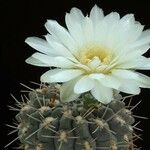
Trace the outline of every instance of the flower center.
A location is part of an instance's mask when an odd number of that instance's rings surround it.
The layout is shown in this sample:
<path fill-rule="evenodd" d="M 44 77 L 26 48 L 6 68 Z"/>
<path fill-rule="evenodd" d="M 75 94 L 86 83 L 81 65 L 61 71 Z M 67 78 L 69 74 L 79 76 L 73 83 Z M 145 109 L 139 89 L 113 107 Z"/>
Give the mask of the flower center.
<path fill-rule="evenodd" d="M 108 65 L 111 60 L 112 56 L 110 52 L 105 50 L 106 49 L 99 48 L 95 48 L 95 47 L 93 48 L 88 48 L 86 49 L 81 51 L 79 57 L 79 59 L 82 64 L 86 64 L 86 65 L 95 60 L 96 59 L 100 61 L 98 62 L 102 65 L 103 64 Z"/>

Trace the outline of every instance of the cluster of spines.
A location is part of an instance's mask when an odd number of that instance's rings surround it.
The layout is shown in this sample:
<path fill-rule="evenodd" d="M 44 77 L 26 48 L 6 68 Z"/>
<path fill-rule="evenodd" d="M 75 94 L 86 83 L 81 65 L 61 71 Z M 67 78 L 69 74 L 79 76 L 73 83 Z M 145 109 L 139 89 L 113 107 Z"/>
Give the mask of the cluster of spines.
<path fill-rule="evenodd" d="M 130 111 L 124 107 L 123 101 L 128 98 L 126 97 L 122 98 L 122 101 L 120 101 L 120 105 L 117 105 L 117 107 L 114 106 L 115 101 L 106 107 L 101 105 L 101 104 L 96 107 L 91 107 L 87 110 L 85 110 L 81 103 L 76 106 L 64 104 L 63 103 L 63 107 L 58 98 L 59 94 L 57 90 L 51 86 L 52 87 L 46 87 L 36 90 L 32 89 L 28 87 L 26 88 L 31 89 L 33 94 L 29 94 L 29 98 L 25 96 L 22 96 L 22 102 L 20 102 L 13 97 L 16 100 L 17 106 L 21 108 L 21 110 L 18 108 L 10 107 L 11 110 L 20 111 L 16 118 L 19 123 L 20 124 L 16 126 L 10 125 L 7 126 L 14 128 L 15 130 L 9 133 L 11 134 L 19 131 L 18 135 L 19 135 L 16 139 L 9 143 L 6 147 L 16 140 L 19 139 L 23 144 L 24 149 L 27 150 L 33 149 L 38 150 L 59 149 L 57 150 L 69 149 L 73 149 L 74 141 L 76 139 L 75 149 L 81 149 L 90 150 L 97 149 L 104 150 L 102 149 L 118 150 L 119 147 L 126 148 L 128 146 L 127 143 L 130 145 L 130 149 L 136 149 L 132 142 L 134 137 L 137 138 L 141 138 L 132 131 L 134 129 L 141 130 L 135 126 L 140 123 L 136 123 L 135 125 L 131 126 L 134 121 Z M 128 135 L 124 135 L 122 141 L 117 141 L 114 135 L 118 133 L 118 129 L 117 124 L 126 127 L 126 123 L 129 123 L 128 129 L 124 129 L 132 132 L 131 137 L 128 137 Z M 45 93 L 47 89 L 51 89 L 51 95 L 48 95 Z M 127 107 L 131 107 L 132 111 L 140 102 L 138 104 L 132 107 L 128 105 Z M 107 136 L 113 140 L 104 140 Z M 43 100 L 39 99 L 39 93 L 43 98 Z M 130 118 L 124 118 L 126 117 L 125 113 L 127 113 Z M 31 122 L 29 126 L 25 123 Z M 112 112 L 111 107 L 113 108 L 114 113 Z M 113 130 L 109 129 L 110 125 Z M 37 141 L 37 135 L 39 140 L 41 141 Z M 32 125 L 33 128 L 31 129 L 31 123 Z M 34 98 L 31 96 L 37 96 Z M 27 102 L 23 99 L 25 98 Z M 98 116 L 97 118 L 94 116 Z M 124 131 L 125 133 L 128 131 Z M 55 141 L 55 143 L 52 142 Z"/>

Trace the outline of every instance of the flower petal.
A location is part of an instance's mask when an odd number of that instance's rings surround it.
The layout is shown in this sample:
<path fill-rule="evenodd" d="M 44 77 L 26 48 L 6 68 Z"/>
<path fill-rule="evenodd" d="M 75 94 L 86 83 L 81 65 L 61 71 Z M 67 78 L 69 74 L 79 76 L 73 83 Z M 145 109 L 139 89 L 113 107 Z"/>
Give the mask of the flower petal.
<path fill-rule="evenodd" d="M 79 94 L 89 91 L 93 88 L 94 84 L 94 80 L 88 77 L 88 76 L 84 76 L 78 81 L 77 82 L 75 85 L 74 90 L 75 93 Z"/>
<path fill-rule="evenodd" d="M 143 70 L 150 70 L 150 58 L 146 58 L 144 65 L 143 65 L 140 67 L 136 67 L 136 69 Z"/>
<path fill-rule="evenodd" d="M 115 31 L 118 31 L 118 26 L 120 18 L 119 14 L 117 12 L 113 12 L 109 14 L 104 18 L 104 22 L 106 22 L 107 26 L 106 25 L 107 29 L 106 33 L 105 37 L 106 36 L 104 41 L 105 47 L 108 47 L 108 49 L 112 49 L 112 46 L 114 50 L 118 44 L 118 32 Z M 97 30 L 99 30 L 98 28 Z"/>
<path fill-rule="evenodd" d="M 75 49 L 75 43 L 73 39 L 67 30 L 63 27 L 57 23 L 57 21 L 52 20 L 48 20 L 45 25 L 46 29 L 53 35 L 57 37 L 60 41 L 61 42 L 71 51 L 74 51 Z"/>
<path fill-rule="evenodd" d="M 139 60 L 137 64 L 134 68 L 134 69 L 143 70 L 150 70 L 150 58 L 143 57 L 140 59 Z"/>
<path fill-rule="evenodd" d="M 144 45 L 150 44 L 150 29 L 143 31 L 139 39 L 134 43 L 133 44 L 133 45 L 131 46 L 136 47 Z"/>
<path fill-rule="evenodd" d="M 51 53 L 51 49 L 52 49 L 48 43 L 43 39 L 36 37 L 29 37 L 24 41 L 33 48 L 39 51 L 40 52 L 47 54 L 49 54 L 54 55 Z"/>
<path fill-rule="evenodd" d="M 82 46 L 85 40 L 84 38 L 83 29 L 84 27 L 83 26 L 84 16 L 81 11 L 77 8 L 72 8 L 70 12 L 71 13 L 66 13 L 65 20 L 67 27 L 71 35 L 78 44 L 78 46 Z"/>
<path fill-rule="evenodd" d="M 128 79 L 124 79 L 121 81 L 121 85 L 119 89 L 120 91 L 130 94 L 135 94 L 135 95 L 140 93 L 140 90 L 138 82 L 134 80 Z"/>
<path fill-rule="evenodd" d="M 50 52 L 54 54 L 54 55 L 67 57 L 72 58 L 74 58 L 73 54 L 62 44 L 61 45 L 60 41 L 56 41 L 54 40 L 52 35 L 48 34 L 45 36 L 45 37 L 50 46 L 53 48 L 53 51 Z"/>
<path fill-rule="evenodd" d="M 95 25 L 101 20 L 104 18 L 103 10 L 101 9 L 96 5 L 91 9 L 90 16 L 90 18 L 93 22 L 94 26 Z"/>
<path fill-rule="evenodd" d="M 139 86 L 145 88 L 150 88 L 150 77 L 147 76 L 141 73 L 136 73 L 139 75 L 139 79 L 135 81 L 138 81 Z"/>
<path fill-rule="evenodd" d="M 124 51 L 125 50 L 119 51 L 126 46 L 130 45 L 132 42 L 132 45 L 135 41 L 136 40 L 139 38 L 142 33 L 144 26 L 139 23 L 135 23 L 135 19 L 133 14 L 129 14 L 127 15 L 126 15 L 122 18 L 121 19 L 117 29 L 116 30 L 117 33 L 116 34 L 117 36 L 115 37 L 119 40 L 118 44 L 116 43 L 117 45 L 116 50 L 118 47 L 119 52 L 118 50 L 117 53 L 120 52 Z"/>
<path fill-rule="evenodd" d="M 68 59 L 64 57 L 50 57 L 50 56 L 39 53 L 35 53 L 31 56 L 36 59 L 38 59 L 41 63 L 48 64 L 46 65 L 50 67 L 51 66 L 65 68 L 72 68 L 74 65 L 74 63 Z"/>
<path fill-rule="evenodd" d="M 117 69 L 113 69 L 112 74 L 117 77 L 119 78 L 128 79 L 137 79 L 139 77 L 137 73 L 129 70 Z"/>
<path fill-rule="evenodd" d="M 123 60 L 122 58 L 122 62 L 130 61 L 136 59 L 138 57 L 139 57 L 145 53 L 150 49 L 150 45 L 143 45 L 145 46 L 133 47 L 128 47 L 125 49 L 129 49 L 127 50 L 129 51 L 125 50 L 127 52 L 123 55 L 125 56 L 121 56 L 125 58 Z M 127 55 L 128 55 L 128 57 L 124 57 Z M 121 61 L 121 59 L 119 60 Z"/>
<path fill-rule="evenodd" d="M 147 66 L 148 68 L 149 60 L 150 59 L 145 58 L 147 57 L 141 56 L 136 58 L 135 58 L 131 60 L 127 60 L 126 58 L 126 61 L 121 62 L 123 63 L 118 62 L 117 67 L 117 68 L 126 69 L 135 69 L 142 70 L 147 68 L 148 70 Z"/>
<path fill-rule="evenodd" d="M 105 43 L 106 39 L 105 41 L 108 30 L 108 25 L 104 20 L 104 19 L 96 26 L 95 33 L 95 37 L 94 41 L 97 43 L 103 44 L 101 45 L 104 46 L 102 45 L 106 46 Z"/>
<path fill-rule="evenodd" d="M 121 25 L 128 26 L 135 23 L 135 21 L 134 14 L 128 14 L 124 16 L 123 16 L 120 21 L 121 23 Z"/>
<path fill-rule="evenodd" d="M 84 39 L 85 39 L 87 43 L 92 41 L 94 37 L 94 31 L 93 24 L 92 20 L 88 17 L 85 17 L 85 18 L 83 22 L 83 27 Z"/>
<path fill-rule="evenodd" d="M 113 76 L 109 75 L 106 75 L 104 79 L 99 80 L 102 85 L 103 83 L 103 87 L 104 86 L 118 90 L 121 84 L 118 78 L 112 75 Z"/>
<path fill-rule="evenodd" d="M 105 16 L 104 20 L 108 23 L 108 26 L 109 24 L 111 29 L 111 25 L 118 21 L 119 21 L 120 17 L 120 15 L 116 12 L 111 12 L 111 13 L 106 16 Z"/>
<path fill-rule="evenodd" d="M 74 69 L 52 69 L 54 70 L 50 70 L 45 73 L 41 76 L 41 82 L 46 82 L 50 83 L 55 82 L 65 82 L 75 78 L 81 75 L 82 74 L 84 73 L 80 70 Z"/>
<path fill-rule="evenodd" d="M 81 94 L 78 94 L 74 93 L 74 89 L 75 83 L 78 82 L 76 81 L 80 79 L 78 78 L 71 80 L 65 83 L 64 82 L 60 89 L 60 100 L 63 102 L 69 102 L 77 99 L 80 95 Z"/>
<path fill-rule="evenodd" d="M 89 76 L 89 77 L 99 81 L 102 85 L 110 88 L 118 89 L 119 88 L 121 83 L 120 82 L 117 78 L 118 77 L 112 76 L 114 75 L 110 75 L 98 74 L 94 73 L 90 75 Z"/>
<path fill-rule="evenodd" d="M 41 67 L 48 67 L 48 65 L 44 63 L 43 63 L 39 60 L 31 56 L 31 57 L 28 58 L 24 61 L 28 64 L 29 64 Z"/>
<path fill-rule="evenodd" d="M 91 91 L 91 93 L 95 98 L 96 99 L 102 103 L 104 104 L 108 104 L 113 98 L 113 92 L 111 88 L 106 87 L 101 84 L 99 83 L 101 82 L 95 82 L 95 86 L 94 87 Z"/>
<path fill-rule="evenodd" d="M 79 23 L 83 21 L 84 20 L 84 16 L 81 10 L 75 7 L 73 7 L 70 12 L 70 14 L 72 18 L 73 19 L 77 22 Z"/>

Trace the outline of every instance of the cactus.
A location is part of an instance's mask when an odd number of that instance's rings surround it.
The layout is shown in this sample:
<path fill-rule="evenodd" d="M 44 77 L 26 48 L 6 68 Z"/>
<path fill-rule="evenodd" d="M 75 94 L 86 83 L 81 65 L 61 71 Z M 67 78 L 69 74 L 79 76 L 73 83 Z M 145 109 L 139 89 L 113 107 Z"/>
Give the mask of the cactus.
<path fill-rule="evenodd" d="M 134 134 L 133 127 L 134 119 L 130 110 L 126 107 L 122 97 L 119 93 L 114 95 L 115 99 L 110 103 L 106 105 L 102 104 L 97 101 L 88 93 L 86 93 L 73 102 L 65 103 L 61 103 L 59 96 L 59 86 L 55 84 L 51 84 L 49 85 L 43 85 L 36 89 L 29 92 L 28 96 L 26 96 L 27 102 L 24 101 L 16 103 L 21 107 L 20 112 L 16 115 L 16 119 L 18 123 L 17 129 L 18 131 L 18 137 L 21 143 L 21 148 L 25 150 L 133 150 L 134 146 L 133 142 Z"/>

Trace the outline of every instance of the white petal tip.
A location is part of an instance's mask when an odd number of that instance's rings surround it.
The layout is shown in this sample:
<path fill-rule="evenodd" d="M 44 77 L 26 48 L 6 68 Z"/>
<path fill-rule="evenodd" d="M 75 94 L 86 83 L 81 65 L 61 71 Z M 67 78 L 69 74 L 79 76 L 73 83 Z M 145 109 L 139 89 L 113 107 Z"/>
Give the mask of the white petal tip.
<path fill-rule="evenodd" d="M 26 63 L 32 65 L 36 66 L 40 66 L 41 65 L 42 67 L 42 63 L 31 56 L 32 57 L 27 58 L 25 61 Z"/>
<path fill-rule="evenodd" d="M 57 23 L 57 21 L 55 20 L 48 19 L 46 23 L 44 24 L 48 24 L 52 25 Z"/>
<path fill-rule="evenodd" d="M 74 88 L 74 93 L 79 94 L 83 93 L 76 88 Z"/>
<path fill-rule="evenodd" d="M 97 4 L 96 3 L 93 7 L 94 9 L 98 9 L 99 8 Z"/>
<path fill-rule="evenodd" d="M 44 83 L 52 83 L 50 79 L 45 78 L 41 77 L 43 78 L 40 78 L 40 81 Z"/>
<path fill-rule="evenodd" d="M 113 99 L 107 100 L 103 100 L 105 99 L 101 100 L 103 99 L 97 101 L 99 101 L 99 102 L 106 105 L 110 103 L 112 100 Z"/>
<path fill-rule="evenodd" d="M 29 37 L 25 39 L 25 43 L 29 44 L 33 38 L 34 37 Z"/>
<path fill-rule="evenodd" d="M 30 57 L 28 58 L 24 61 L 28 64 L 32 64 L 32 58 Z"/>
<path fill-rule="evenodd" d="M 51 83 L 50 77 L 49 77 L 46 75 L 45 74 L 47 73 L 43 74 L 40 78 L 41 83 L 42 82 Z"/>

